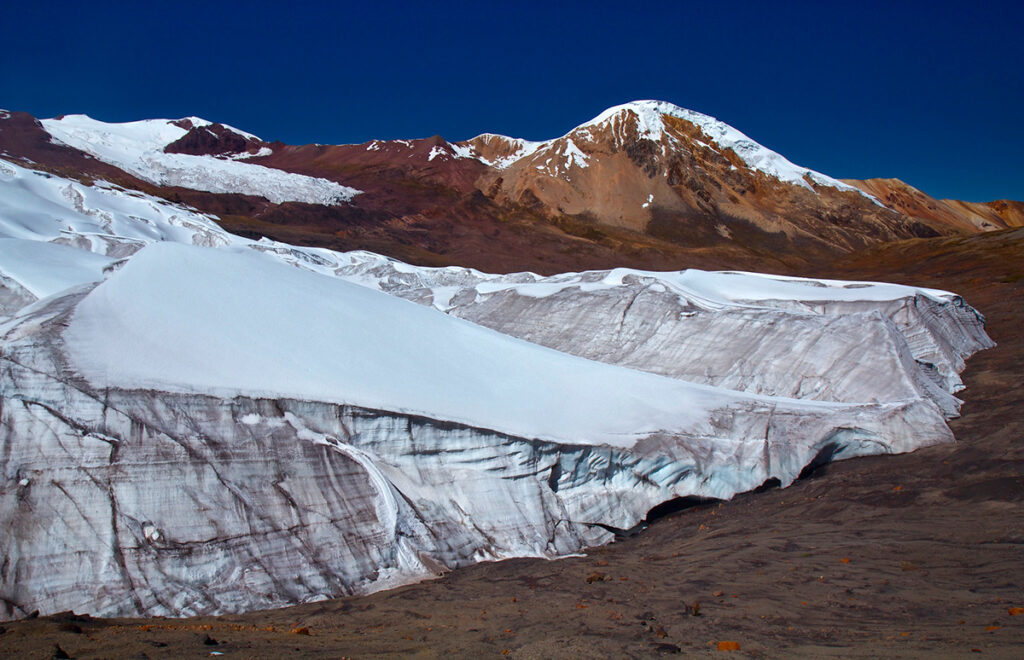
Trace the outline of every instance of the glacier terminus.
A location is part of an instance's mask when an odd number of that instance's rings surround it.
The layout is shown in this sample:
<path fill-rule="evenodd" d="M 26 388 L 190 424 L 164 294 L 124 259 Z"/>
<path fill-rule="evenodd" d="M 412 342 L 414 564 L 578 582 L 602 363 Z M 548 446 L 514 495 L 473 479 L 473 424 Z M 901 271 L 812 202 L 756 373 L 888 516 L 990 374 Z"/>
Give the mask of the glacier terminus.
<path fill-rule="evenodd" d="M 770 482 L 788 486 L 810 465 L 853 456 L 905 452 L 954 439 L 945 421 L 959 413 L 960 374 L 970 354 L 991 346 L 981 315 L 955 293 L 893 284 L 803 279 L 738 272 L 610 270 L 542 276 L 533 273 L 489 274 L 466 268 L 424 268 L 368 252 L 337 252 L 233 235 L 193 208 L 98 180 L 91 185 L 0 158 L 0 527 L 0 619 L 70 610 L 105 616 L 177 616 L 248 611 L 377 590 L 422 579 L 469 563 L 512 557 L 560 557 L 612 540 L 612 529 L 632 529 L 654 507 L 673 498 L 728 498 Z M 277 197 L 343 202 L 359 192 L 297 175 L 273 179 Z M 130 163 L 146 175 L 178 176 L 178 160 L 151 158 Z M 249 185 L 243 161 L 217 162 L 217 171 L 241 191 Z M 114 159 L 124 136 L 110 135 L 107 149 Z"/>

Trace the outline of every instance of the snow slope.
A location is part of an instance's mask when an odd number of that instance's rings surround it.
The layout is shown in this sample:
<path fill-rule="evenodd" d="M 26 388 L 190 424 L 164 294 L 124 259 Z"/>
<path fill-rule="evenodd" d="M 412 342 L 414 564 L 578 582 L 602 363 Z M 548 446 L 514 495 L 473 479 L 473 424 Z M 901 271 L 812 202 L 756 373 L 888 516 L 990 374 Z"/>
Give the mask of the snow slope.
<path fill-rule="evenodd" d="M 216 193 L 237 193 L 264 197 L 273 203 L 294 202 L 333 205 L 348 202 L 361 191 L 323 179 L 296 174 L 231 159 L 163 152 L 165 147 L 184 136 L 188 131 L 169 120 L 147 120 L 117 124 L 100 122 L 84 115 L 67 115 L 57 119 L 42 120 L 43 127 L 57 141 L 80 150 L 149 182 L 161 185 L 176 186 Z M 194 126 L 210 125 L 208 121 L 197 118 L 188 118 Z M 255 137 L 234 129 L 229 129 L 245 137 Z"/>

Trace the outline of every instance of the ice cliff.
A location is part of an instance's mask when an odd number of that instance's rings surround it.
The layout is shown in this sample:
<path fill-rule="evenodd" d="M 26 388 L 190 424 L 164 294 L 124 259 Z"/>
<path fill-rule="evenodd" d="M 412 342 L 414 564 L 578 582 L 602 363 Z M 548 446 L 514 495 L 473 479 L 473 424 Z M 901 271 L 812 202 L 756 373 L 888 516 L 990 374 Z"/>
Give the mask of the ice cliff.
<path fill-rule="evenodd" d="M 499 276 L 459 268 L 423 269 L 368 253 L 340 253 L 235 237 L 195 211 L 100 182 L 91 187 L 0 160 L 0 523 L 0 615 L 6 618 L 71 609 L 101 615 L 184 615 L 265 608 L 385 588 L 476 561 L 515 556 L 557 557 L 612 538 L 606 527 L 630 529 L 655 505 L 677 496 L 727 498 L 773 479 L 788 485 L 812 462 L 865 454 L 901 452 L 953 439 L 944 420 L 955 413 L 964 358 L 989 344 L 980 316 L 954 293 L 891 285 L 803 280 L 735 273 L 610 271 L 542 277 L 527 273 Z"/>

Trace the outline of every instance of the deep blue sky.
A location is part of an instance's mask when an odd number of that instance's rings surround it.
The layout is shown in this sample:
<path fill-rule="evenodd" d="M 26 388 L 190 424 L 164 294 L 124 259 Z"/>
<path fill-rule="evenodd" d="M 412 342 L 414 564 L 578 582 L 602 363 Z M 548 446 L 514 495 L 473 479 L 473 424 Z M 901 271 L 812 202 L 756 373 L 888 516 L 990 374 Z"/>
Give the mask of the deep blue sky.
<path fill-rule="evenodd" d="M 1024 50 L 1021 46 L 1024 3 L 860 2 L 676 2 L 400 3 L 378 0 L 353 3 L 251 2 L 19 3 L 5 11 L 0 28 L 0 107 L 46 117 L 81 112 L 106 121 L 197 115 L 290 143 L 354 143 L 376 138 L 443 136 L 454 142 L 486 131 L 533 139 L 555 138 L 614 104 L 647 97 L 665 100 L 718 117 L 795 162 L 837 177 L 898 177 L 935 196 L 979 201 L 1000 198 L 1024 199 Z"/>

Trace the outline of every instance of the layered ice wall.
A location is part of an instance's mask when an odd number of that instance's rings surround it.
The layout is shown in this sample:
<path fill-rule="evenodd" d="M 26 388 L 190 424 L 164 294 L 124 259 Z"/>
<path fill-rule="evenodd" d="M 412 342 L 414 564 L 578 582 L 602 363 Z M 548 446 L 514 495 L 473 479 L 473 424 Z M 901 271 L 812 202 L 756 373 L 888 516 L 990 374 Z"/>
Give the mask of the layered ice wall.
<path fill-rule="evenodd" d="M 604 526 L 629 529 L 657 504 L 678 496 L 726 498 L 775 478 L 786 485 L 814 460 L 903 451 L 953 439 L 944 421 L 957 407 L 952 394 L 965 356 L 989 343 L 977 314 L 954 294 L 908 287 L 780 279 L 748 274 L 597 272 L 543 278 L 528 273 L 496 277 L 464 269 L 421 269 L 365 252 L 344 254 L 234 237 L 194 211 L 108 185 L 86 186 L 0 161 L 0 523 L 7 532 L 0 540 L 0 599 L 4 618 L 66 610 L 105 615 L 173 615 L 245 611 L 385 588 L 476 561 L 515 556 L 559 557 L 612 538 Z"/>

